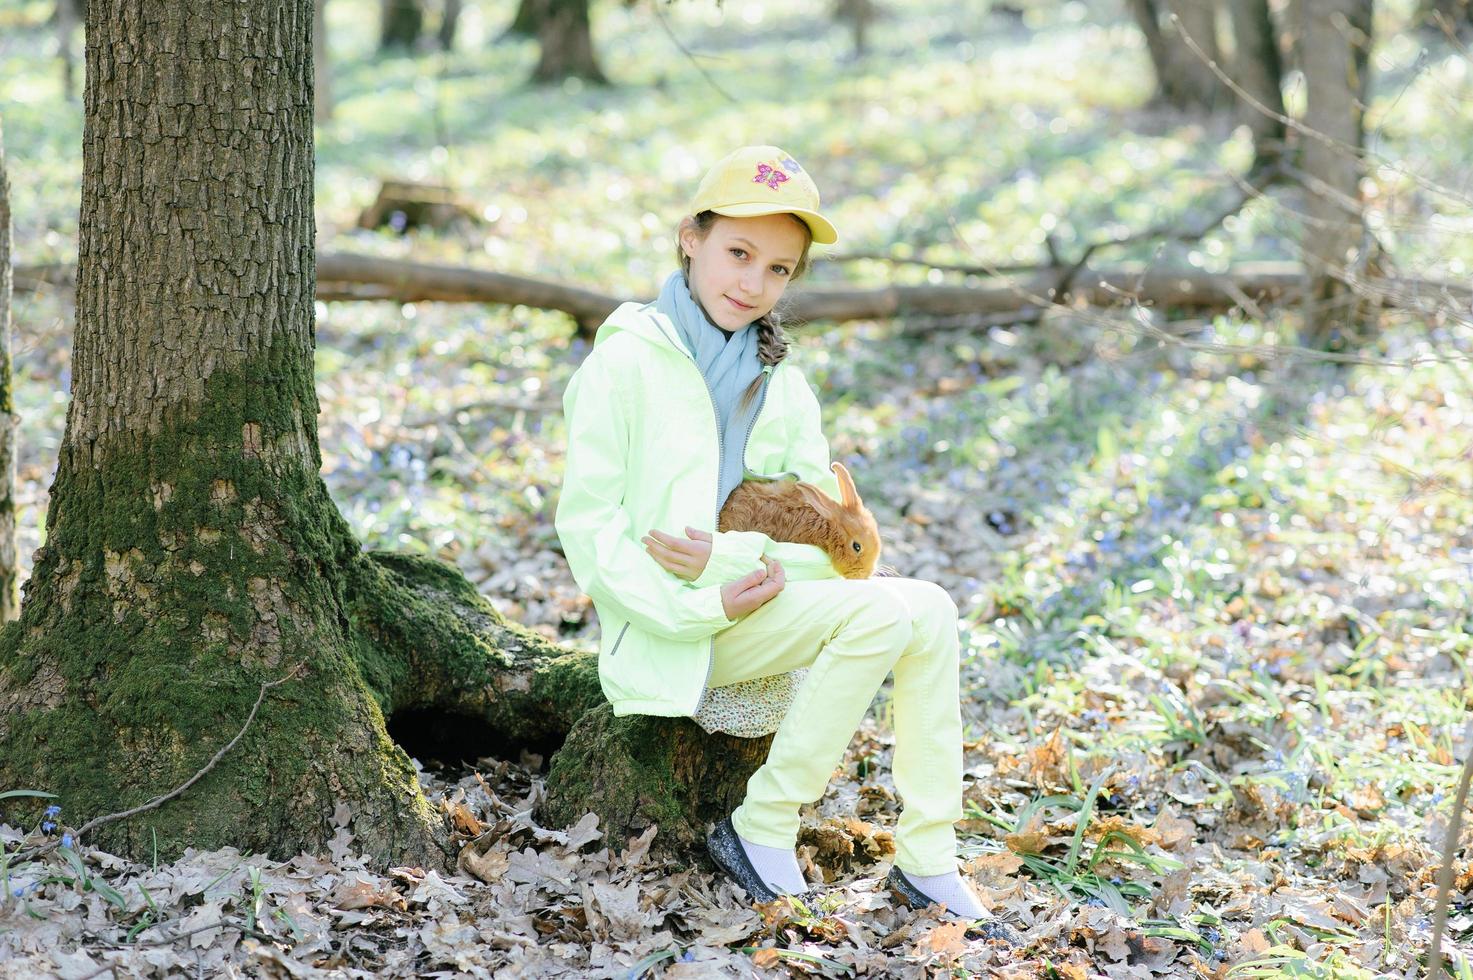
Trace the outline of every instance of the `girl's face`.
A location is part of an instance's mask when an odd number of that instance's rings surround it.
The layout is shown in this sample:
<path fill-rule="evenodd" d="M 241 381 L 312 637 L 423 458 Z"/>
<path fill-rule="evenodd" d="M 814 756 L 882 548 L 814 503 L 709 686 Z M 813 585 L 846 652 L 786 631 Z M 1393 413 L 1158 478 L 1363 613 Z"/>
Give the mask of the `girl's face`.
<path fill-rule="evenodd" d="M 703 240 L 689 224 L 680 233 L 682 251 L 690 258 L 689 280 L 693 296 L 715 325 L 729 331 L 737 331 L 770 312 L 781 297 L 807 243 L 807 228 L 791 214 L 784 213 L 751 217 L 718 217 Z"/>

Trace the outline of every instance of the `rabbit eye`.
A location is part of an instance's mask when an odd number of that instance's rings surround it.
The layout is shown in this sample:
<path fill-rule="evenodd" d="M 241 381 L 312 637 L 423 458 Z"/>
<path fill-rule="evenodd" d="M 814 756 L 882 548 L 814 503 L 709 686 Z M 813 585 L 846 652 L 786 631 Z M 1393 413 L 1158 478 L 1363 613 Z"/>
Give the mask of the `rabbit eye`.
<path fill-rule="evenodd" d="M 862 546 L 860 542 L 855 541 L 851 543 L 853 548 L 856 553 L 860 553 L 862 550 Z"/>

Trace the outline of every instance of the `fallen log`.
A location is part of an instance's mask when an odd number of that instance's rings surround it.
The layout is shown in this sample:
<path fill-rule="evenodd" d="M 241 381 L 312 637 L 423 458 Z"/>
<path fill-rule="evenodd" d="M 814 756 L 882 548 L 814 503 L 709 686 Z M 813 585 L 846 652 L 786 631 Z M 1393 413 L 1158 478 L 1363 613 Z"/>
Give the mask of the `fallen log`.
<path fill-rule="evenodd" d="M 974 283 L 897 285 L 874 288 L 804 287 L 795 292 L 786 313 L 791 321 L 878 319 L 995 314 L 1059 302 L 1082 302 L 1096 307 L 1131 304 L 1216 309 L 1275 302 L 1297 293 L 1306 280 L 1303 268 L 1294 262 L 1244 262 L 1221 274 L 1188 267 L 1164 267 L 1127 263 L 1077 270 L 1071 287 L 1061 295 L 1054 289 L 1062 270 L 1045 267 L 1013 276 L 985 278 Z M 327 301 L 459 302 L 516 305 L 560 310 L 573 316 L 585 333 L 595 328 L 624 299 L 569 284 L 463 266 L 426 263 L 337 252 L 317 253 L 317 299 Z M 1357 281 L 1356 287 L 1392 306 L 1425 310 L 1450 303 L 1466 307 L 1473 290 L 1463 281 L 1401 278 Z M 13 280 L 16 292 L 32 291 L 44 285 L 69 287 L 73 273 L 71 265 L 17 266 Z"/>

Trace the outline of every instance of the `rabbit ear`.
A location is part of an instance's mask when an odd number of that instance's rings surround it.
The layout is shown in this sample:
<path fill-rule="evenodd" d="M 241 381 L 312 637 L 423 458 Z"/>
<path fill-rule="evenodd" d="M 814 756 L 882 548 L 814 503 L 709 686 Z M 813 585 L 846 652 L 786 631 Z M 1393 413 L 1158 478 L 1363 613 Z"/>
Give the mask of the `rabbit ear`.
<path fill-rule="evenodd" d="M 835 461 L 831 465 L 831 469 L 837 477 L 841 495 L 840 503 L 844 508 L 857 510 L 863 506 L 849 471 L 841 462 Z"/>
<path fill-rule="evenodd" d="M 796 482 L 796 488 L 806 501 L 825 518 L 832 518 L 836 515 L 837 506 L 831 498 L 821 490 L 811 484 L 803 482 Z"/>

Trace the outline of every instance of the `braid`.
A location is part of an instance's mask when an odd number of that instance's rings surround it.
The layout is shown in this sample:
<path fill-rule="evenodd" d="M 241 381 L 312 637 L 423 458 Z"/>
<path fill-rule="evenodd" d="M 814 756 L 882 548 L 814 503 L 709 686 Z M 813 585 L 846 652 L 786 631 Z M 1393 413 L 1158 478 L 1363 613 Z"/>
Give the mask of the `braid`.
<path fill-rule="evenodd" d="M 760 363 L 775 367 L 788 355 L 790 346 L 788 339 L 781 325 L 779 313 L 775 310 L 753 322 L 752 328 L 757 330 L 758 359 Z M 740 405 L 744 410 L 760 390 L 763 382 L 763 375 L 759 373 L 743 394 Z"/>

